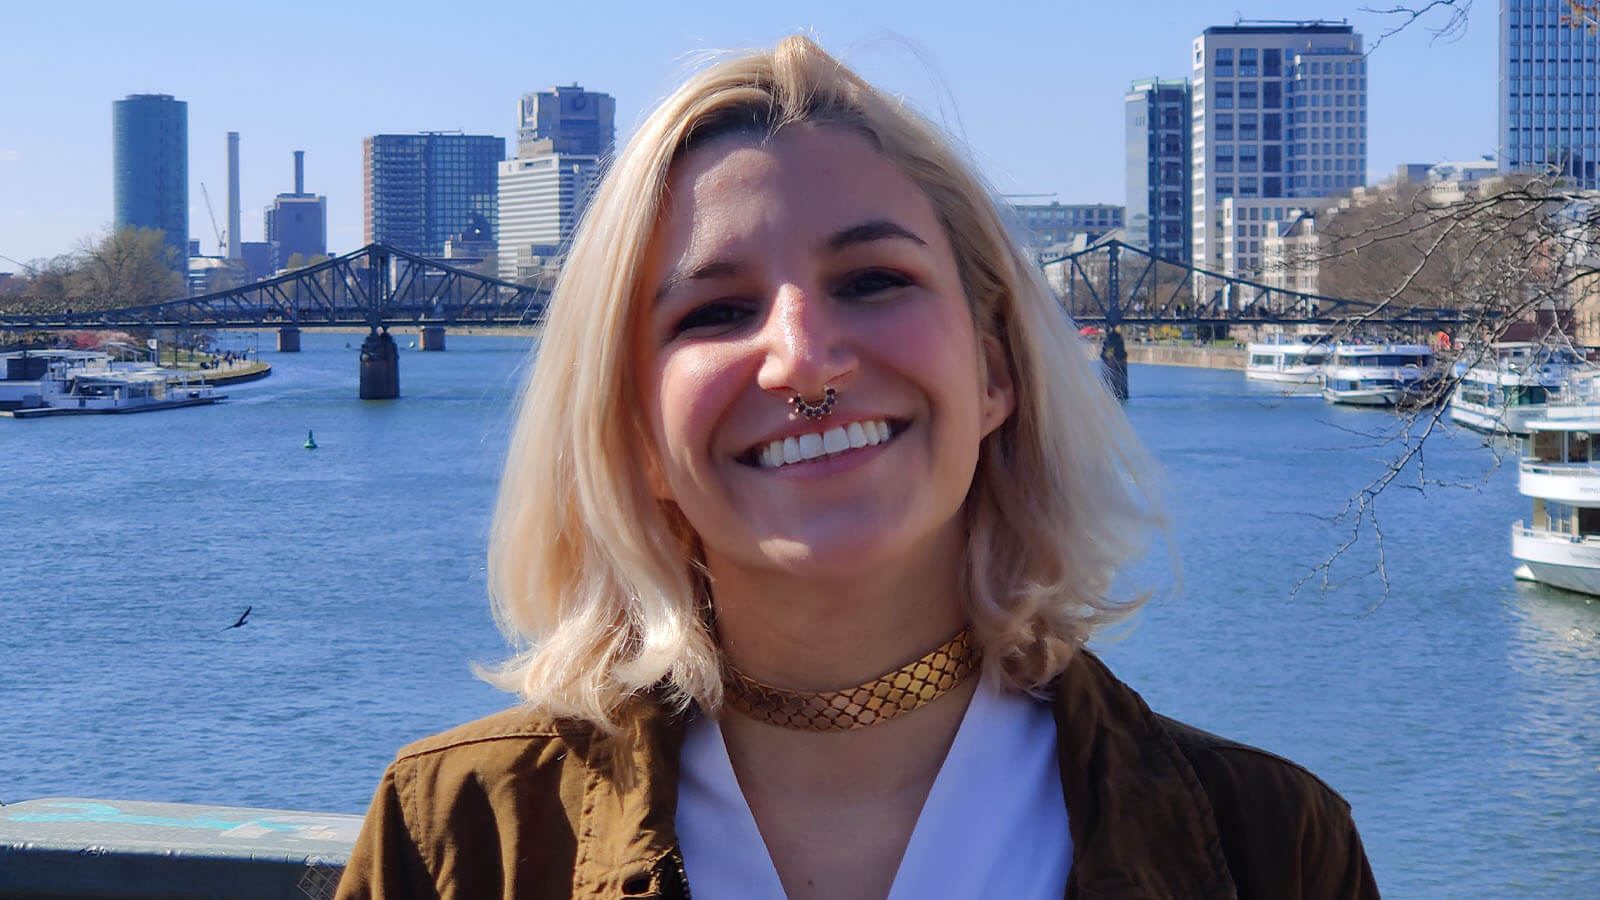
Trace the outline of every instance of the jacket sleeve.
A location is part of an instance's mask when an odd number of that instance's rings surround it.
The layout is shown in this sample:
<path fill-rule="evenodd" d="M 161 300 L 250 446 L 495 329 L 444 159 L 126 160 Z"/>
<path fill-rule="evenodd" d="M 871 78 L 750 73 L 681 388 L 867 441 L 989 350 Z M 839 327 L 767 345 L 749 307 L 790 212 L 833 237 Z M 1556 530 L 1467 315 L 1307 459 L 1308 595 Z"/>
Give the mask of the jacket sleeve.
<path fill-rule="evenodd" d="M 1333 900 L 1378 900 L 1379 891 L 1348 805 L 1335 792 L 1323 787 L 1308 803 L 1308 817 L 1303 831 L 1302 862 L 1307 876 L 1302 881 L 1305 897 Z"/>
<path fill-rule="evenodd" d="M 335 900 L 420 900 L 438 897 L 433 880 L 426 868 L 406 821 L 404 805 L 397 783 L 396 767 L 392 764 L 385 773 L 372 801 L 336 893 Z"/>

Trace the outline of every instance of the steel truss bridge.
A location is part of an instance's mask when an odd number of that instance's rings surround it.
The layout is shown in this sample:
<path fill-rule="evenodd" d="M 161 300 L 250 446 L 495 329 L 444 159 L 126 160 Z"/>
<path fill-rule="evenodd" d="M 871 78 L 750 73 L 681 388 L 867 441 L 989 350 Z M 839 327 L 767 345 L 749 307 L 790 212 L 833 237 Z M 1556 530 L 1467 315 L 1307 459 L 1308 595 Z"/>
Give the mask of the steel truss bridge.
<path fill-rule="evenodd" d="M 251 284 L 194 297 L 148 305 L 95 311 L 34 315 L 0 315 L 0 328 L 19 330 L 141 328 L 193 330 L 231 328 L 301 328 L 366 326 L 376 329 L 400 325 L 435 326 L 510 326 L 535 324 L 542 319 L 549 298 L 546 290 L 503 281 L 381 244 L 373 244 L 326 261 Z"/>
<path fill-rule="evenodd" d="M 385 245 L 373 244 L 321 263 L 247 285 L 208 294 L 149 305 L 84 312 L 0 316 L 0 328 L 19 330 L 106 328 L 164 328 L 188 330 L 227 328 L 393 326 L 525 326 L 541 322 L 550 296 L 545 289 L 503 281 Z M 1244 324 L 1385 325 L 1411 329 L 1447 327 L 1465 322 L 1461 310 L 1411 307 L 1290 290 L 1198 268 L 1186 262 L 1164 259 L 1121 241 L 1114 240 L 1042 262 L 1065 307 L 1077 323 L 1116 330 L 1125 325 Z"/>
<path fill-rule="evenodd" d="M 1280 288 L 1195 267 L 1187 262 L 1160 258 L 1143 249 L 1113 239 L 1084 250 L 1042 261 L 1048 277 L 1072 317 L 1080 325 L 1099 325 L 1112 332 L 1124 325 L 1192 325 L 1262 324 L 1395 327 L 1403 329 L 1440 328 L 1467 322 L 1461 310 L 1403 306 L 1393 303 L 1334 297 Z"/>

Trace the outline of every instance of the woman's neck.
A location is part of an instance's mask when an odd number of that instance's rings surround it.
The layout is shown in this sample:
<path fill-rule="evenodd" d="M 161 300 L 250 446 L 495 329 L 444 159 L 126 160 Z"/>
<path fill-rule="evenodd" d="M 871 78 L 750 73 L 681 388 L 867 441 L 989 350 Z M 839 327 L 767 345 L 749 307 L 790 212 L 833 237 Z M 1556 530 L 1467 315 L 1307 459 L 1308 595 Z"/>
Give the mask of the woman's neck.
<path fill-rule="evenodd" d="M 891 721 L 844 732 L 803 731 L 757 722 L 725 706 L 720 722 L 731 763 L 789 897 L 884 897 L 928 793 L 942 765 L 979 681 L 977 675 L 926 705 Z M 837 690 L 867 682 L 941 645 L 964 626 L 961 534 L 950 528 L 951 536 L 938 535 L 906 564 L 862 577 L 821 579 L 756 572 L 711 560 L 719 639 L 730 662 L 747 676 L 799 692 Z"/>
<path fill-rule="evenodd" d="M 876 567 L 870 572 L 823 578 L 808 574 L 744 566 L 714 557 L 707 559 L 712 575 L 718 639 L 729 662 L 747 676 L 791 690 L 820 691 L 847 688 L 871 680 L 943 644 L 967 623 L 963 605 L 963 547 L 958 529 L 947 528 L 936 534 L 914 553 L 892 566 Z"/>

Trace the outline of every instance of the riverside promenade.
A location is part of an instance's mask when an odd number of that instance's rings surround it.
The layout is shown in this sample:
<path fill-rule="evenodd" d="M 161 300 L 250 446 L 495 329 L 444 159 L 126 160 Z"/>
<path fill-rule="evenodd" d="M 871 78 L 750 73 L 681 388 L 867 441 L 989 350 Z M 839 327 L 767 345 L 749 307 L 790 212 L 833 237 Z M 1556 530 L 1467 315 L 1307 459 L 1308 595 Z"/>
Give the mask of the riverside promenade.
<path fill-rule="evenodd" d="M 1128 363 L 1139 364 L 1234 370 L 1245 370 L 1248 358 L 1248 351 L 1242 347 L 1207 345 L 1196 346 L 1185 343 L 1145 343 L 1131 342 L 1127 345 Z"/>

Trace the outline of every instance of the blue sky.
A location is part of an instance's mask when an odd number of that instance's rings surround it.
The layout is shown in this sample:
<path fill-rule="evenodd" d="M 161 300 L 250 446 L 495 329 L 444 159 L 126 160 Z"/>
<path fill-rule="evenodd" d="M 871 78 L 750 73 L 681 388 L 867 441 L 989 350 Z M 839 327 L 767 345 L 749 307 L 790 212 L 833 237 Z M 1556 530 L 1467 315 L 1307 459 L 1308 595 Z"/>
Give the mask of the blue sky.
<path fill-rule="evenodd" d="M 241 131 L 243 239 L 261 240 L 261 211 L 277 192 L 292 190 L 292 149 L 307 150 L 307 189 L 328 196 L 330 247 L 343 252 L 361 243 L 361 138 L 372 133 L 459 129 L 514 138 L 516 101 L 522 92 L 573 82 L 616 96 L 620 139 L 708 51 L 764 46 L 802 29 L 882 86 L 904 96 L 962 138 L 1000 192 L 1056 194 L 1062 202 L 1123 202 L 1122 95 L 1133 78 L 1188 76 L 1190 42 L 1205 26 L 1247 19 L 1347 18 L 1372 42 L 1389 20 L 1360 10 L 1363 0 L 1189 0 L 1014 2 L 810 2 L 799 4 L 469 2 L 226 3 L 222 2 L 7 2 L 0 42 L 0 256 L 26 261 L 66 251 L 111 221 L 111 102 L 130 93 L 169 93 L 189 102 L 191 234 L 208 254 L 216 249 L 199 184 L 209 189 L 219 221 L 225 226 L 226 131 Z M 1495 150 L 1497 3 L 1479 2 L 1465 33 L 1453 42 L 1432 42 L 1423 27 L 1386 41 L 1369 62 L 1369 166 L 1372 177 L 1390 173 L 1401 162 L 1472 158 Z"/>

